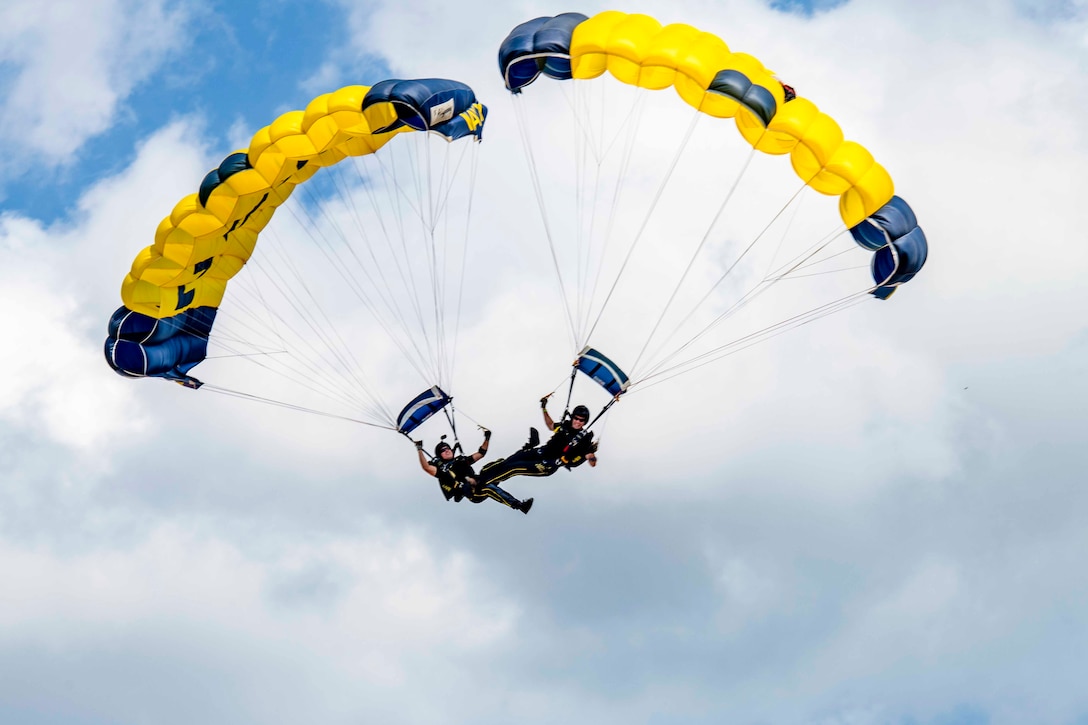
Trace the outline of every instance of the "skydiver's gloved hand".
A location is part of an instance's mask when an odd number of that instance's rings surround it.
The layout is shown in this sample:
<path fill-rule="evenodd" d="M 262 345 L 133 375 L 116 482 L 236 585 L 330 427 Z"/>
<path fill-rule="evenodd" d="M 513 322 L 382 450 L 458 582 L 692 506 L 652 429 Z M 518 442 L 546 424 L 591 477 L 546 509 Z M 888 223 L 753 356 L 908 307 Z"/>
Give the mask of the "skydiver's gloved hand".
<path fill-rule="evenodd" d="M 414 443 L 417 450 L 422 451 L 423 449 L 423 441 L 421 440 L 415 440 Z"/>
<path fill-rule="evenodd" d="M 483 429 L 484 433 L 484 437 L 485 441 L 489 440 L 492 434 L 490 430 L 486 428 Z"/>
<path fill-rule="evenodd" d="M 543 396 L 540 400 L 541 407 L 542 409 L 546 409 L 548 400 L 551 396 L 551 394 L 550 394 Z"/>

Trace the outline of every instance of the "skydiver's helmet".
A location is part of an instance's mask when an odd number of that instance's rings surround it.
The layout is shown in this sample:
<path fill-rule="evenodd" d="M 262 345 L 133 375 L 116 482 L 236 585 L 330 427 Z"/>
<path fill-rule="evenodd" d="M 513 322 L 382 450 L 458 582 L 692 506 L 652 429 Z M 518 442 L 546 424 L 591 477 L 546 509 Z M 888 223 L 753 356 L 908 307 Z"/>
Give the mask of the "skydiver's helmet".
<path fill-rule="evenodd" d="M 582 419 L 583 423 L 587 423 L 590 416 L 590 410 L 584 405 L 578 405 L 571 411 L 571 416 L 572 420 L 576 418 Z"/>
<path fill-rule="evenodd" d="M 451 446 L 445 441 L 440 441 L 437 445 L 435 449 L 435 458 L 441 461 L 443 451 L 447 450 L 451 450 Z"/>

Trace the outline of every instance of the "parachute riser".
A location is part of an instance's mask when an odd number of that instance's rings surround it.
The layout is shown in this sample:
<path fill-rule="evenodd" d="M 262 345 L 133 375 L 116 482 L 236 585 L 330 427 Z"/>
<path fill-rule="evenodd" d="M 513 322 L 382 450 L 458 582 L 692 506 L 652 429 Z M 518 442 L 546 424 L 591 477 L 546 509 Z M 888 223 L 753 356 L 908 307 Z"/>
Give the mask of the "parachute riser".
<path fill-rule="evenodd" d="M 463 455 L 463 449 L 459 439 L 456 427 L 456 411 L 452 401 L 454 398 L 450 397 L 450 405 L 443 409 L 443 412 L 446 417 L 452 431 L 454 442 L 453 451 L 458 455 Z"/>

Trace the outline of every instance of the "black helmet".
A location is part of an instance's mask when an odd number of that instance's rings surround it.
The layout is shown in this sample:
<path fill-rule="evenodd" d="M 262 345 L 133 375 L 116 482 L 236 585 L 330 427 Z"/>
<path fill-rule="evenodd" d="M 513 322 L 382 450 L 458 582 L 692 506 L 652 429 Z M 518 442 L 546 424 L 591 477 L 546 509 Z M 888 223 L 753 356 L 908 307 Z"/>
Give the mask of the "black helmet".
<path fill-rule="evenodd" d="M 591 414 L 587 406 L 581 405 L 576 405 L 572 411 L 571 416 L 572 418 L 579 417 L 584 418 L 587 422 Z"/>
<path fill-rule="evenodd" d="M 441 441 L 436 445 L 435 452 L 435 458 L 440 457 L 443 451 L 452 448 L 446 441 Z"/>

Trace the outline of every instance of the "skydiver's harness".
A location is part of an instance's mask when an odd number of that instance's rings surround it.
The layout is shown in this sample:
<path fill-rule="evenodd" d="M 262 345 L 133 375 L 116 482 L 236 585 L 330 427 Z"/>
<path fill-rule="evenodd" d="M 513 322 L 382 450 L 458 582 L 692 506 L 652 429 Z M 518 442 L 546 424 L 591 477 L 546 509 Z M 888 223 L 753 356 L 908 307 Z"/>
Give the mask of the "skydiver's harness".
<path fill-rule="evenodd" d="M 431 464 L 435 466 L 436 470 L 435 476 L 438 480 L 444 496 L 448 500 L 452 499 L 457 502 L 461 501 L 463 497 L 472 493 L 472 485 L 466 480 L 469 476 L 476 477 L 466 456 L 456 456 L 449 461 L 443 461 L 439 458 L 432 459 Z"/>
<path fill-rule="evenodd" d="M 593 434 L 588 431 L 579 431 L 563 449 L 563 453 L 556 462 L 569 470 L 580 465 L 586 461 L 590 453 L 595 453 L 597 448 L 596 443 L 592 442 L 591 438 Z M 578 446 L 584 439 L 587 444 L 585 452 L 578 452 Z"/>

